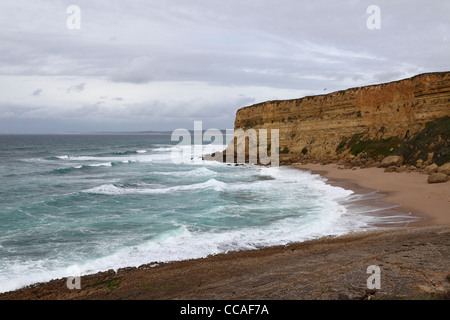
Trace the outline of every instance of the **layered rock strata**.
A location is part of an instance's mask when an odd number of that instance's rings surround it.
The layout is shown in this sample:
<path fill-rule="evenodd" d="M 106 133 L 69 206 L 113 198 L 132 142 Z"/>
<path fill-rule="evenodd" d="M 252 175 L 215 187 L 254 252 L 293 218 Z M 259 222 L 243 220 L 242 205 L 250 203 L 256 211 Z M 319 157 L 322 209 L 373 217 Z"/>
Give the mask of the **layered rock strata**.
<path fill-rule="evenodd" d="M 349 158 L 370 156 L 379 160 L 395 151 L 403 140 L 424 129 L 426 123 L 441 118 L 450 116 L 450 72 L 422 74 L 406 79 L 387 83 L 354 88 L 335 92 L 324 95 L 311 96 L 290 100 L 268 101 L 239 109 L 236 114 L 235 130 L 240 129 L 241 134 L 236 137 L 233 151 L 230 146 L 226 149 L 236 153 L 244 139 L 241 133 L 251 129 L 266 129 L 270 133 L 271 129 L 279 129 L 279 155 L 281 164 L 306 161 L 335 161 Z M 373 143 L 358 151 L 351 148 L 361 141 Z M 371 147 L 378 150 L 374 153 L 369 152 Z M 266 149 L 270 150 L 270 140 Z M 247 146 L 246 153 L 250 152 Z"/>

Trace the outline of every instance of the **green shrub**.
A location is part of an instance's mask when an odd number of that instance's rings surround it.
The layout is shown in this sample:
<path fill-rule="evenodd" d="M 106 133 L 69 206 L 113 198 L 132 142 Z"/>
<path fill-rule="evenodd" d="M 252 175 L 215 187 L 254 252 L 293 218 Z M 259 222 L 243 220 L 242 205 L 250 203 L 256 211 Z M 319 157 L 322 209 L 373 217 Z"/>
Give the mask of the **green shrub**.
<path fill-rule="evenodd" d="M 338 153 L 338 154 L 342 152 L 347 143 L 347 139 L 344 138 L 336 148 L 336 153 Z"/>
<path fill-rule="evenodd" d="M 286 146 L 278 153 L 282 154 L 286 154 L 289 153 L 289 150 L 287 146 Z"/>
<path fill-rule="evenodd" d="M 397 137 L 389 137 L 391 138 L 376 140 L 360 140 L 356 142 L 352 145 L 350 149 L 350 153 L 356 156 L 364 151 L 367 155 L 367 156 L 373 158 L 377 156 L 381 155 L 385 157 L 395 152 L 400 141 Z"/>
<path fill-rule="evenodd" d="M 418 159 L 427 160 L 429 153 L 434 153 L 432 161 L 438 165 L 441 165 L 450 162 L 450 148 L 449 144 L 450 140 L 450 116 L 444 116 L 444 117 L 431 121 L 426 124 L 424 129 L 412 135 L 409 139 L 405 139 L 401 144 L 398 151 L 398 154 L 403 156 L 406 162 L 414 165 Z"/>

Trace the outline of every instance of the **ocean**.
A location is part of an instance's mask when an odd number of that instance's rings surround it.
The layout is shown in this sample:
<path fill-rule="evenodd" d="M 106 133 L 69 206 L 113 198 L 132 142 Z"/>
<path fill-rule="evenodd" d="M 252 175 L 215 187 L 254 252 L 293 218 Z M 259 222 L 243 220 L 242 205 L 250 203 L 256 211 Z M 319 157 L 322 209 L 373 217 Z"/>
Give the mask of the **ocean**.
<path fill-rule="evenodd" d="M 230 251 L 252 249 L 389 226 L 393 223 L 407 223 L 412 218 L 407 214 L 400 216 L 378 214 L 394 207 L 380 201 L 383 196 L 375 192 L 360 194 L 330 184 L 321 176 L 289 167 L 266 167 L 254 165 L 237 165 L 202 160 L 196 155 L 182 163 L 175 163 L 173 156 L 183 148 L 167 134 L 137 134 L 0 135 L 0 292 L 14 290 L 34 283 L 125 267 L 136 267 L 140 265 L 204 257 Z M 202 148 L 205 154 L 224 149 L 224 146 L 204 144 Z"/>

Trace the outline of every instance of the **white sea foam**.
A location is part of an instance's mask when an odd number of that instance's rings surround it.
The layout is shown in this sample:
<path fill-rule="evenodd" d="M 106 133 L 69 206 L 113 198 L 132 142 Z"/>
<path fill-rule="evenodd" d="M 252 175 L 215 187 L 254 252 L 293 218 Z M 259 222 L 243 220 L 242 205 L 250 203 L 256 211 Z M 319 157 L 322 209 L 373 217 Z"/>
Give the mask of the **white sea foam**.
<path fill-rule="evenodd" d="M 78 263 L 66 264 L 60 260 L 56 265 L 46 266 L 46 261 L 18 265 L 2 284 L 1 291 L 13 290 L 38 281 L 48 281 L 52 279 L 89 274 L 112 269 L 116 270 L 123 267 L 135 267 L 152 262 L 166 262 L 200 258 L 215 254 L 241 250 L 250 250 L 270 246 L 311 239 L 326 235 L 339 235 L 348 231 L 337 223 L 341 214 L 329 212 L 325 218 L 308 221 L 301 221 L 294 219 L 288 219 L 263 227 L 250 227 L 226 231 L 195 232 L 183 225 L 154 237 L 145 243 L 131 247 L 126 247 L 108 255 Z M 102 245 L 108 247 L 107 242 Z"/>
<path fill-rule="evenodd" d="M 65 206 L 79 205 L 80 211 L 70 209 L 70 218 L 65 220 L 83 223 L 78 230 L 85 238 L 73 238 L 68 242 L 55 236 L 51 241 L 63 240 L 61 246 L 66 249 L 72 245 L 79 245 L 80 251 L 64 250 L 46 258 L 24 257 L 0 260 L 0 292 L 11 290 L 33 283 L 82 274 L 91 273 L 152 262 L 164 262 L 204 257 L 213 254 L 237 250 L 252 249 L 307 240 L 328 235 L 340 235 L 352 231 L 365 230 L 380 222 L 388 224 L 411 218 L 394 214 L 381 218 L 376 214 L 379 209 L 366 204 L 361 205 L 360 200 L 368 199 L 378 201 L 380 194 L 357 195 L 349 190 L 327 184 L 324 178 L 300 170 L 283 167 L 264 167 L 249 165 L 236 167 L 214 161 L 198 161 L 202 155 L 188 153 L 188 162 L 185 166 L 175 167 L 171 161 L 173 152 L 194 151 L 190 146 L 162 144 L 146 150 L 135 150 L 114 154 L 107 150 L 99 155 L 64 155 L 42 159 L 34 159 L 29 162 L 41 162 L 45 164 L 64 163 L 70 175 L 72 169 L 93 169 L 85 172 L 97 179 L 79 179 L 76 186 L 86 183 L 81 191 L 78 187 L 71 189 L 70 195 L 75 195 L 71 202 L 61 201 Z M 74 226 L 65 224 L 64 208 L 53 210 L 53 216 L 39 216 L 40 221 L 54 220 L 51 230 L 52 235 L 59 231 L 53 227 L 58 225 L 61 230 L 67 230 Z M 89 205 L 81 193 L 95 199 L 96 195 L 115 196 L 125 196 L 113 201 L 97 201 L 88 214 L 83 214 L 84 206 Z M 134 168 L 121 163 L 143 163 L 142 169 L 149 172 L 129 170 L 115 176 L 113 170 L 94 168 L 98 167 L 107 168 L 117 164 L 116 170 Z M 174 204 L 180 207 L 158 210 L 158 194 L 165 201 L 162 208 L 167 208 L 167 195 L 174 194 Z M 206 145 L 201 149 L 203 154 L 224 150 L 222 146 Z M 125 195 L 154 195 L 140 202 Z M 137 232 L 133 229 L 119 229 L 124 225 L 133 227 L 136 220 L 142 228 Z M 1 250 L 20 250 L 3 241 Z M 152 226 L 162 222 L 164 232 L 155 230 Z M 193 205 L 186 202 L 186 207 L 195 210 L 183 210 L 185 199 L 194 201 Z M 121 236 L 115 236 L 107 227 L 114 227 Z M 25 212 L 28 218 L 36 218 L 36 214 Z M 54 200 L 64 199 L 66 195 L 56 196 Z M 206 203 L 211 199 L 218 199 L 223 201 Z M 106 217 L 101 216 L 102 210 L 108 211 Z M 92 240 L 85 250 L 86 239 Z M 194 217 L 180 217 L 193 213 Z M 95 254 L 89 251 L 95 245 Z M 52 209 L 57 204 L 51 201 Z M 39 222 L 39 229 L 45 225 Z M 204 203 L 194 202 L 201 199 Z M 95 218 L 95 227 L 91 226 Z"/>
<path fill-rule="evenodd" d="M 181 147 L 177 146 L 162 146 L 164 147 L 160 147 L 152 149 L 152 151 L 161 152 L 176 151 L 181 150 Z"/>
<path fill-rule="evenodd" d="M 215 152 L 224 150 L 225 146 L 213 144 L 206 144 L 204 145 L 195 145 L 191 146 L 181 145 L 159 145 L 157 148 L 153 148 L 150 153 L 146 150 L 137 150 L 133 152 L 114 155 L 113 156 L 83 155 L 66 155 L 56 156 L 55 158 L 62 160 L 75 161 L 98 161 L 121 162 L 140 162 L 144 163 L 149 162 L 161 162 L 165 163 L 169 162 L 180 163 L 178 162 L 186 163 L 199 164 L 204 163 L 201 161 L 202 155 L 211 154 Z M 219 162 L 208 161 L 208 164 L 213 165 L 217 164 Z M 36 161 L 44 159 L 33 159 Z M 28 159 L 30 162 L 32 159 Z"/>
<path fill-rule="evenodd" d="M 358 230 L 365 230 L 370 223 L 378 221 L 376 217 L 356 214 L 341 203 L 357 201 L 352 191 L 326 184 L 326 180 L 316 175 L 290 168 L 260 167 L 237 168 L 226 172 L 228 176 L 250 177 L 255 176 L 259 179 L 229 183 L 217 180 L 214 171 L 202 165 L 191 170 L 163 173 L 179 175 L 185 174 L 183 178 L 199 177 L 210 178 L 204 182 L 170 186 L 147 183 L 124 184 L 116 183 L 108 183 L 82 191 L 89 194 L 112 195 L 141 194 L 163 194 L 179 192 L 195 192 L 205 190 L 213 190 L 219 192 L 234 192 L 240 195 L 250 194 L 251 198 L 259 194 L 256 199 L 263 200 L 273 197 L 275 203 L 239 204 L 239 210 L 264 210 L 268 211 L 285 206 L 289 210 L 302 210 L 295 205 L 300 198 L 305 197 L 308 204 L 307 208 L 301 215 L 294 211 L 292 216 L 275 217 L 264 225 L 215 230 L 215 229 L 201 231 L 185 224 L 175 224 L 171 230 L 161 233 L 133 246 L 120 246 L 111 253 L 109 241 L 98 242 L 98 252 L 105 252 L 104 256 L 86 257 L 76 262 L 65 258 L 14 263 L 9 263 L 8 274 L 1 274 L 0 292 L 16 289 L 34 283 L 59 278 L 88 274 L 106 270 L 132 266 L 137 266 L 151 262 L 165 262 L 205 257 L 209 255 L 239 250 L 255 249 L 268 246 L 279 245 L 331 235 L 339 235 Z M 214 208 L 215 214 L 223 212 L 227 215 L 227 206 Z M 96 165 L 105 165 L 111 162 L 101 162 Z M 127 241 L 125 235 L 120 241 Z M 371 197 L 376 198 L 372 193 Z"/>
<path fill-rule="evenodd" d="M 86 193 L 95 194 L 112 195 L 135 194 L 159 194 L 176 192 L 185 191 L 190 191 L 201 190 L 210 188 L 219 191 L 223 190 L 227 184 L 223 182 L 219 181 L 215 179 L 211 179 L 205 182 L 187 185 L 180 185 L 176 186 L 159 188 L 151 187 L 133 187 L 123 186 L 111 184 L 106 184 L 83 191 Z"/>
<path fill-rule="evenodd" d="M 94 164 L 90 164 L 87 166 L 94 167 L 111 167 L 112 165 L 112 163 L 110 162 L 105 162 L 103 163 Z"/>
<path fill-rule="evenodd" d="M 99 156 L 67 156 L 67 158 L 60 158 L 64 160 L 77 161 L 103 161 L 116 162 L 134 160 L 138 159 L 138 156 L 103 156 L 105 157 Z"/>
<path fill-rule="evenodd" d="M 102 162 L 104 163 L 99 163 L 87 164 L 77 165 L 72 167 L 66 168 L 62 168 L 56 169 L 59 171 L 69 171 L 73 169 L 80 169 L 92 167 L 112 167 L 114 163 L 110 162 Z M 122 163 L 128 163 L 128 161 L 124 162 Z"/>
<path fill-rule="evenodd" d="M 205 167 L 201 167 L 192 170 L 180 171 L 167 171 L 155 172 L 155 174 L 160 175 L 170 176 L 193 177 L 215 176 L 218 175 L 216 174 L 218 173 Z"/>
<path fill-rule="evenodd" d="M 90 161 L 96 161 L 121 162 L 125 163 L 126 162 L 132 163 L 139 162 L 146 163 L 144 162 L 163 161 L 167 162 L 170 158 L 170 154 L 150 154 L 142 152 L 133 155 L 128 155 L 106 156 L 66 156 L 56 157 L 62 160 L 75 161 L 79 162 Z"/>

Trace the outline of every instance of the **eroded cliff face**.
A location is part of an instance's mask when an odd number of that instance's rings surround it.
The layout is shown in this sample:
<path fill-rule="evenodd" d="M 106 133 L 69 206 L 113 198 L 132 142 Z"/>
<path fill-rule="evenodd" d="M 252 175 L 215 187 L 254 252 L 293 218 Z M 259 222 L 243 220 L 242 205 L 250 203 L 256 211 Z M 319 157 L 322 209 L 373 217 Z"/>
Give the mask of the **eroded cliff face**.
<path fill-rule="evenodd" d="M 450 72 L 422 74 L 403 80 L 388 83 L 348 89 L 324 95 L 310 96 L 294 100 L 270 101 L 242 108 L 237 111 L 235 122 L 235 129 L 269 129 L 279 129 L 279 146 L 281 163 L 300 162 L 307 159 L 320 161 L 341 159 L 355 156 L 355 152 L 351 152 L 350 147 L 355 143 L 355 139 L 367 141 L 389 141 L 379 148 L 388 148 L 388 152 L 393 150 L 400 141 L 423 129 L 427 122 L 450 115 Z M 359 157 L 368 155 L 364 150 L 356 155 Z"/>

